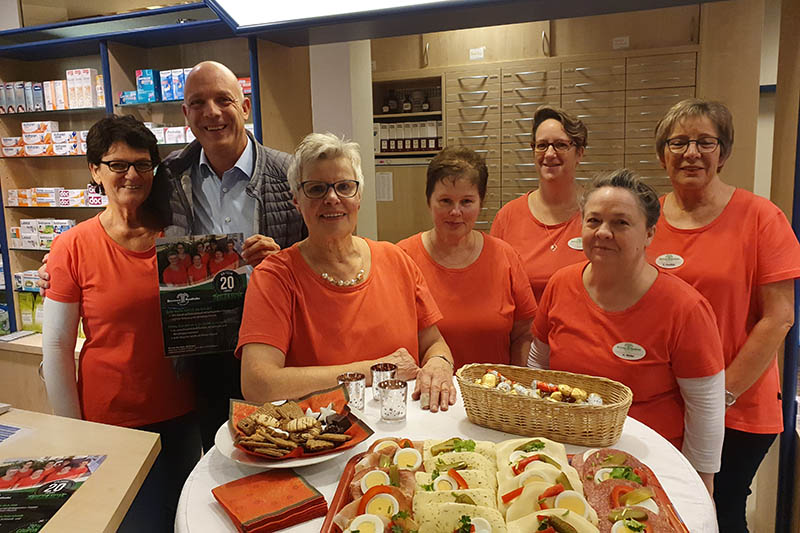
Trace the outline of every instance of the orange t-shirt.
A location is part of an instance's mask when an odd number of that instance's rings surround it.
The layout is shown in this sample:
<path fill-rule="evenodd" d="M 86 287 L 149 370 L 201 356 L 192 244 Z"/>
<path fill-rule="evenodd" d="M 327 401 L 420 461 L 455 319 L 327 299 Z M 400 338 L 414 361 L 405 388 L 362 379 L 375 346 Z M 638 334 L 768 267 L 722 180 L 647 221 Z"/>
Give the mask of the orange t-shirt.
<path fill-rule="evenodd" d="M 179 268 L 175 270 L 168 266 L 163 270 L 162 277 L 164 283 L 172 285 L 184 285 L 189 282 L 188 273 L 186 269 L 182 265 L 178 264 Z"/>
<path fill-rule="evenodd" d="M 673 227 L 662 216 L 658 222 L 654 240 L 646 251 L 651 262 L 688 282 L 707 298 L 715 312 L 720 331 L 726 368 L 737 355 L 760 316 L 757 286 L 800 277 L 800 245 L 784 214 L 771 202 L 748 191 L 736 189 L 727 206 L 716 219 L 704 227 L 686 230 Z M 761 377 L 726 411 L 726 426 L 740 431 L 768 434 L 780 433 L 783 429 L 777 356 Z"/>
<path fill-rule="evenodd" d="M 242 346 L 252 343 L 272 345 L 286 354 L 285 366 L 297 367 L 341 364 L 380 358 L 404 347 L 419 363 L 418 332 L 438 322 L 442 316 L 431 295 L 421 271 L 401 249 L 390 243 L 367 240 L 371 254 L 371 270 L 365 282 L 351 287 L 338 287 L 324 280 L 309 267 L 296 245 L 283 250 L 263 261 L 255 268 L 248 286 L 236 354 L 240 357 Z"/>
<path fill-rule="evenodd" d="M 581 243 L 582 220 L 579 212 L 563 224 L 545 225 L 533 216 L 528 206 L 528 194 L 515 199 L 503 206 L 497 214 L 491 226 L 491 235 L 507 242 L 519 253 L 535 297 L 539 301 L 546 285 L 553 273 L 562 267 L 586 260 Z"/>
<path fill-rule="evenodd" d="M 207 267 L 204 263 L 199 268 L 191 265 L 188 270 L 188 275 L 189 279 L 192 283 L 196 283 L 204 280 L 209 277 Z"/>
<path fill-rule="evenodd" d="M 210 275 L 213 276 L 217 273 L 221 271 L 226 269 L 230 269 L 230 264 L 224 259 L 218 263 L 215 259 L 211 259 L 208 263 L 208 270 Z"/>
<path fill-rule="evenodd" d="M 44 473 L 36 478 L 31 477 L 30 475 L 24 476 L 24 478 L 16 480 L 15 487 L 17 489 L 27 488 L 44 483 L 46 477 Z"/>
<path fill-rule="evenodd" d="M 234 270 L 239 265 L 240 257 L 238 253 L 234 251 L 230 251 L 225 253 L 224 258 L 224 264 L 231 265 Z"/>
<path fill-rule="evenodd" d="M 509 244 L 488 235 L 483 236 L 483 248 L 476 261 L 464 268 L 447 268 L 437 263 L 426 250 L 422 242 L 422 233 L 398 242 L 398 246 L 408 253 L 422 271 L 432 294 L 444 317 L 437 325 L 452 351 L 457 368 L 467 363 L 510 363 L 510 334 L 515 321 L 530 319 L 536 314 L 536 303 L 518 255 Z"/>
<path fill-rule="evenodd" d="M 724 369 L 722 350 L 712 309 L 708 303 L 697 291 L 677 277 L 660 272 L 652 286 L 638 302 L 624 311 L 614 312 L 605 311 L 592 300 L 583 284 L 582 275 L 588 261 L 563 268 L 553 275 L 544 293 L 533 323 L 533 335 L 550 346 L 550 369 L 560 370 L 607 377 L 624 383 L 633 390 L 633 403 L 628 414 L 654 429 L 680 449 L 684 427 L 684 405 L 676 378 L 694 378 L 714 375 Z"/>
<path fill-rule="evenodd" d="M 142 426 L 170 419 L 187 413 L 194 408 L 194 395 L 190 378 L 177 378 L 172 362 L 164 356 L 155 247 L 143 252 L 136 252 L 125 249 L 110 238 L 102 227 L 98 216 L 82 223 L 54 240 L 48 263 L 52 283 L 46 297 L 64 303 L 79 303 L 86 340 L 80 353 L 78 391 L 84 420 L 131 427 Z"/>
<path fill-rule="evenodd" d="M 179 263 L 183 268 L 184 270 L 188 268 L 191 264 L 191 257 L 188 253 L 185 253 L 182 259 L 179 255 L 178 257 Z"/>

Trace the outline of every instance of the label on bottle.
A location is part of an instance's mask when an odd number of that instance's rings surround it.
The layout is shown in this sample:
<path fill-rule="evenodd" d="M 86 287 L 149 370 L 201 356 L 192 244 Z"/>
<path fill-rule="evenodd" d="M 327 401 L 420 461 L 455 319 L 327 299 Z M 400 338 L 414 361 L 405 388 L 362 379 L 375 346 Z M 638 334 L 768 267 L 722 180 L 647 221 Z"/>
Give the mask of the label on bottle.
<path fill-rule="evenodd" d="M 429 111 L 430 107 L 430 105 L 427 101 L 422 103 L 422 110 L 425 112 Z"/>
<path fill-rule="evenodd" d="M 412 106 L 411 102 L 404 102 L 403 105 L 402 110 L 403 108 L 403 112 L 409 112 L 412 110 Z"/>

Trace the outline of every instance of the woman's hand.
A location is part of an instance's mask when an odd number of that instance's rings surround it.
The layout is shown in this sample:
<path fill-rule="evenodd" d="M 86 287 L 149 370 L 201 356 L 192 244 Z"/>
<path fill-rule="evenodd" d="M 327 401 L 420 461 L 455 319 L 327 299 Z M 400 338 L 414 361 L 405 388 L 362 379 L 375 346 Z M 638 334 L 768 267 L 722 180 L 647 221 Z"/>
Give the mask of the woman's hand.
<path fill-rule="evenodd" d="M 405 348 L 399 348 L 398 350 L 382 358 L 378 359 L 375 363 L 391 363 L 397 365 L 396 379 L 407 381 L 417 378 L 420 369 L 417 365 L 415 360 Z M 371 376 L 368 371 L 367 375 L 371 381 Z"/>
<path fill-rule="evenodd" d="M 437 412 L 438 410 L 447 411 L 450 405 L 454 405 L 456 398 L 456 391 L 453 382 L 453 367 L 446 361 L 440 357 L 431 357 L 417 375 L 416 386 L 411 399 L 420 400 L 422 409 L 428 409 L 432 412 Z"/>

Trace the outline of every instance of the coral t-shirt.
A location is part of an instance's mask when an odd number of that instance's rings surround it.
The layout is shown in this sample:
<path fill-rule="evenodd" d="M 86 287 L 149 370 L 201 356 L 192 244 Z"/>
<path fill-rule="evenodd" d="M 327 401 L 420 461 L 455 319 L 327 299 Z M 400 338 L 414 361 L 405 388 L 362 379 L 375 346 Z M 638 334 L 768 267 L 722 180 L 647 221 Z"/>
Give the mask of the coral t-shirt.
<path fill-rule="evenodd" d="M 547 226 L 534 217 L 528 206 L 529 193 L 507 203 L 497 214 L 491 226 L 491 235 L 509 243 L 520 255 L 536 300 L 540 300 L 546 284 L 554 272 L 565 266 L 586 260 L 581 241 L 582 220 L 579 212 L 564 223 Z"/>
<path fill-rule="evenodd" d="M 80 354 L 78 377 L 78 392 L 83 418 L 92 421 L 130 427 L 139 427 L 184 415 L 194 408 L 194 393 L 189 375 L 179 379 L 170 360 L 165 357 L 160 316 L 159 287 L 155 247 L 143 252 L 127 250 L 111 239 L 102 227 L 98 215 L 76 226 L 54 240 L 48 262 L 51 284 L 46 297 L 64 303 L 79 303 L 86 339 Z"/>
<path fill-rule="evenodd" d="M 390 243 L 367 240 L 371 255 L 371 269 L 365 282 L 351 287 L 337 287 L 323 279 L 309 267 L 296 245 L 268 257 L 255 268 L 248 286 L 236 355 L 240 356 L 243 345 L 255 343 L 274 346 L 286 355 L 285 366 L 294 367 L 343 364 L 383 357 L 403 347 L 419 362 L 418 332 L 437 323 L 442 317 L 420 270 L 402 250 Z"/>
<path fill-rule="evenodd" d="M 588 261 L 563 268 L 553 275 L 542 297 L 532 328 L 534 336 L 550 346 L 550 369 L 561 370 L 605 377 L 619 381 L 631 388 L 634 400 L 628 414 L 654 429 L 680 449 L 684 427 L 684 404 L 676 378 L 696 378 L 714 375 L 724 368 L 721 345 L 711 305 L 694 289 L 675 276 L 661 272 L 649 290 L 631 308 L 616 312 L 603 310 L 590 297 L 583 284 L 582 277 Z"/>
<path fill-rule="evenodd" d="M 757 286 L 800 277 L 800 245 L 783 212 L 769 201 L 743 189 L 736 189 L 728 204 L 716 219 L 704 227 L 693 229 L 678 229 L 669 224 L 663 215 L 658 222 L 654 239 L 647 251 L 648 259 L 658 267 L 679 277 L 692 285 L 708 299 L 715 312 L 723 345 L 726 367 L 732 362 L 744 344 L 761 314 Z M 769 434 L 780 433 L 783 429 L 777 356 L 765 372 L 726 412 L 726 426 L 740 431 Z"/>
<path fill-rule="evenodd" d="M 439 264 L 432 258 L 424 247 L 421 233 L 398 242 L 398 246 L 408 253 L 422 271 L 432 294 L 444 317 L 437 325 L 451 350 L 457 367 L 470 363 L 510 363 L 510 335 L 514 322 L 532 318 L 536 311 L 536 303 L 527 278 L 518 255 L 509 244 L 488 235 L 483 235 L 483 248 L 478 258 L 465 268 L 448 268 Z"/>
<path fill-rule="evenodd" d="M 189 279 L 192 283 L 196 283 L 204 280 L 209 277 L 207 267 L 204 263 L 199 268 L 191 265 L 188 270 L 188 275 Z"/>
<path fill-rule="evenodd" d="M 211 276 L 212 276 L 225 269 L 230 269 L 230 264 L 224 259 L 218 263 L 215 259 L 211 259 L 208 263 L 208 270 Z"/>
<path fill-rule="evenodd" d="M 176 271 L 169 266 L 167 266 L 162 273 L 162 279 L 165 284 L 176 285 L 184 285 L 189 282 L 188 273 L 186 269 L 180 263 L 179 267 Z"/>

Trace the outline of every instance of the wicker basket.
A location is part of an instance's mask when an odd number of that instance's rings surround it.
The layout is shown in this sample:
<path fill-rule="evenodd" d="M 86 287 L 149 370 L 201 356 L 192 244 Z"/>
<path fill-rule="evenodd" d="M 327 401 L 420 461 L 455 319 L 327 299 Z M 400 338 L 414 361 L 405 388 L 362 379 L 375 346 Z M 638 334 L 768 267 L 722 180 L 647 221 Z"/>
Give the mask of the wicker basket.
<path fill-rule="evenodd" d="M 610 447 L 620 438 L 627 413 L 632 401 L 632 392 L 628 387 L 618 382 L 605 378 L 552 370 L 538 370 L 515 366 L 492 364 L 469 364 L 460 368 L 456 374 L 467 414 L 470 421 L 476 424 L 509 433 L 530 436 L 541 436 L 560 442 L 593 447 Z M 555 402 L 488 389 L 473 382 L 493 368 L 505 377 L 529 387 L 533 379 L 558 384 L 565 384 L 599 394 L 605 402 L 600 406 Z"/>

